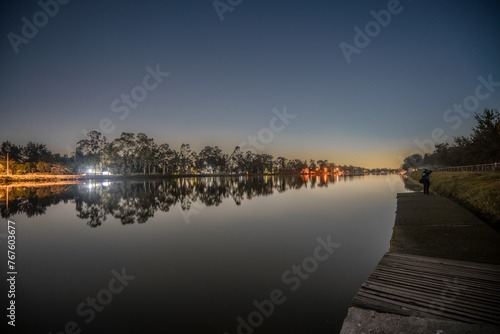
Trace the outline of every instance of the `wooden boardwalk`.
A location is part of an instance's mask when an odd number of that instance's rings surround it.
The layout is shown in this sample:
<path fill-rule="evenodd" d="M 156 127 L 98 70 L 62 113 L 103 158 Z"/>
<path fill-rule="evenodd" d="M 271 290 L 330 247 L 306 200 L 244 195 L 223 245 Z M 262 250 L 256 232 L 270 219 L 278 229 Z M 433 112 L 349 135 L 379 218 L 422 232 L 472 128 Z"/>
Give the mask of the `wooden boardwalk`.
<path fill-rule="evenodd" d="M 488 264 L 394 253 L 386 253 L 368 279 L 362 286 L 353 300 L 352 306 L 384 313 L 389 313 L 407 316 L 412 315 L 422 317 L 456 321 L 473 324 L 486 324 L 500 327 L 500 265 Z"/>

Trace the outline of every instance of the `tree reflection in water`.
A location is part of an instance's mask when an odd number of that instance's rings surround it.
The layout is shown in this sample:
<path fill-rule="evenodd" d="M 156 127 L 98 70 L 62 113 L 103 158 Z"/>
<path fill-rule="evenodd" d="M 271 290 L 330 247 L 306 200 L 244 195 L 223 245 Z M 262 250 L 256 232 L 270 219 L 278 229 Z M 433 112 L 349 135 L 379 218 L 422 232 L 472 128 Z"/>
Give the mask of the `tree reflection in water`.
<path fill-rule="evenodd" d="M 55 185 L 39 187 L 13 187 L 0 189 L 0 211 L 3 219 L 18 214 L 25 214 L 29 217 L 45 214 L 47 207 L 61 203 L 75 202 L 77 217 L 87 221 L 87 225 L 91 227 L 98 227 L 110 216 L 120 220 L 122 224 L 144 223 L 158 211 L 168 212 L 173 206 L 180 205 L 182 210 L 190 210 L 195 202 L 200 202 L 206 206 L 218 206 L 226 199 L 231 198 L 239 206 L 245 199 L 249 200 L 255 197 L 272 195 L 275 190 L 279 193 L 293 189 L 299 189 L 303 187 L 327 187 L 330 183 L 334 183 L 339 178 L 334 176 L 257 176 L 184 178 L 140 181 L 100 182 L 90 181 L 86 183 L 66 185 Z M 6 200 L 8 194 L 10 200 Z"/>

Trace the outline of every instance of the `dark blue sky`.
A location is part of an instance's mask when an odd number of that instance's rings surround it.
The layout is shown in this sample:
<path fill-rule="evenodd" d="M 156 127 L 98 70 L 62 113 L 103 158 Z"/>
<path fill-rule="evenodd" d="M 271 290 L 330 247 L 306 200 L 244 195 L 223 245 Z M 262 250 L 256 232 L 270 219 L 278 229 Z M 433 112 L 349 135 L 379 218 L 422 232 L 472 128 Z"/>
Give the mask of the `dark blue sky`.
<path fill-rule="evenodd" d="M 439 138 L 468 134 L 475 123 L 471 114 L 500 106 L 500 61 L 500 2 L 495 0 L 467 1 L 308 1 L 220 0 L 232 9 L 218 15 L 212 0 L 139 1 L 133 0 L 70 1 L 60 6 L 53 17 L 39 13 L 42 9 L 37 1 L 9 1 L 0 4 L 2 34 L 0 95 L 0 139 L 25 144 L 28 140 L 46 143 L 53 152 L 65 153 L 84 137 L 82 131 L 101 128 L 110 140 L 124 131 L 144 132 L 158 143 L 166 142 L 177 149 L 184 141 L 197 151 L 206 145 L 217 145 L 229 153 L 250 136 L 257 137 L 257 145 L 246 144 L 246 148 L 289 158 L 324 159 L 342 164 L 362 165 L 366 167 L 397 167 L 403 157 L 413 152 L 422 152 Z M 357 46 L 357 50 L 346 59 L 340 45 Z M 273 118 L 285 108 L 288 114 L 297 115 L 285 121 Z M 453 110 L 453 105 L 466 103 L 468 110 Z M 36 35 L 27 26 L 35 21 L 39 26 Z M 42 0 L 53 12 L 55 0 Z M 432 131 L 437 128 L 444 130 L 432 140 Z M 380 14 L 381 24 L 376 22 L 371 10 Z M 355 26 L 367 35 L 356 38 Z M 167 74 L 150 76 L 156 69 Z"/>

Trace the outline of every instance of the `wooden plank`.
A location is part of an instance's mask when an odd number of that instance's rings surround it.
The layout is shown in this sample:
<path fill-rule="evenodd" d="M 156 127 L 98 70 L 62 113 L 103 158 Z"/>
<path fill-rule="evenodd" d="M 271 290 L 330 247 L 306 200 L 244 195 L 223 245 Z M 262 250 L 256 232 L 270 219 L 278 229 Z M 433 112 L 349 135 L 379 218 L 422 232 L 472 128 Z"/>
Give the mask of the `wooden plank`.
<path fill-rule="evenodd" d="M 500 273 L 492 271 L 479 270 L 470 268 L 450 267 L 443 265 L 424 266 L 416 264 L 406 263 L 394 261 L 388 263 L 381 262 L 381 266 L 382 265 L 389 268 L 398 268 L 401 270 L 412 270 L 418 269 L 424 272 L 430 273 L 437 272 L 443 272 L 448 275 L 453 275 L 451 274 L 457 273 L 465 277 L 484 279 L 494 282 L 500 283 Z"/>
<path fill-rule="evenodd" d="M 423 317 L 428 317 L 437 319 L 461 321 L 461 322 L 481 324 L 487 323 L 492 324 L 488 321 L 478 321 L 467 316 L 461 316 L 457 314 L 447 313 L 447 314 L 435 312 L 436 313 L 431 313 L 429 308 L 410 304 L 391 299 L 378 298 L 380 300 L 375 301 L 369 297 L 367 299 L 361 292 L 353 302 L 353 306 L 361 308 L 372 309 L 382 313 L 390 313 L 408 316 L 413 315 Z"/>
<path fill-rule="evenodd" d="M 496 286 L 500 286 L 500 276 L 493 272 L 487 272 L 464 268 L 450 268 L 444 265 L 437 268 L 432 267 L 430 268 L 417 266 L 407 263 L 387 262 L 387 259 L 382 259 L 376 269 L 377 270 L 391 270 L 405 272 L 412 272 L 416 275 L 420 275 L 425 274 L 430 276 L 434 276 L 438 275 L 442 277 L 453 276 L 459 276 L 465 279 L 473 279 L 479 281 L 483 281 Z"/>
<path fill-rule="evenodd" d="M 394 261 L 388 261 L 387 259 L 383 259 L 379 264 L 386 267 L 391 267 L 398 268 L 402 270 L 414 270 L 418 268 L 423 272 L 429 272 L 427 273 L 438 272 L 442 272 L 451 275 L 454 273 L 458 273 L 466 277 L 485 279 L 491 281 L 500 283 L 500 274 L 495 271 L 486 270 L 482 269 L 458 267 L 452 266 L 432 264 L 426 266 L 421 263 L 411 263 L 399 261 L 398 260 Z"/>
<path fill-rule="evenodd" d="M 486 312 L 499 313 L 498 304 L 497 306 L 489 304 L 468 301 L 467 303 L 462 303 L 463 298 L 450 299 L 448 300 L 436 297 L 436 295 L 428 292 L 420 291 L 416 294 L 414 290 L 409 289 L 399 288 L 392 286 L 384 286 L 376 284 L 371 284 L 367 286 L 363 286 L 362 291 L 366 293 L 370 293 L 374 295 L 381 293 L 385 295 L 392 295 L 409 299 L 414 300 L 424 301 L 430 305 L 434 303 L 438 303 L 443 306 L 447 305 L 451 308 L 457 308 L 457 306 L 462 309 L 468 309 L 472 312 L 478 310 L 481 312 Z"/>
<path fill-rule="evenodd" d="M 381 280 L 378 276 L 376 281 L 371 279 L 366 282 L 371 283 L 375 282 L 381 284 L 385 283 L 390 285 L 391 284 L 395 286 L 406 286 L 416 290 L 421 289 L 426 289 L 432 292 L 434 292 L 440 295 L 444 292 L 448 295 L 453 295 L 453 289 L 449 293 L 445 288 L 443 292 L 443 284 L 439 284 L 427 283 L 424 286 L 421 281 L 416 280 L 412 279 L 407 279 L 403 282 L 392 280 L 390 276 L 387 277 Z M 457 294 L 464 296 L 468 299 L 475 300 L 479 300 L 485 303 L 494 302 L 500 307 L 500 304 L 498 304 L 498 294 L 486 292 L 476 287 L 472 287 L 462 287 L 455 289 L 460 292 Z"/>
<path fill-rule="evenodd" d="M 466 296 L 461 294 L 457 294 L 454 298 L 444 298 L 440 297 L 439 300 L 443 301 L 448 304 L 450 303 L 454 304 L 459 303 L 465 306 L 474 306 L 481 309 L 484 309 L 485 312 L 489 310 L 489 309 L 494 311 L 500 315 L 500 303 L 494 299 L 490 299 L 470 298 L 474 296 Z M 400 291 L 403 293 L 407 293 L 411 295 L 415 294 L 418 290 L 418 294 L 422 296 L 429 296 L 432 302 L 437 299 L 436 294 L 435 295 L 434 290 L 424 289 L 417 290 L 413 287 L 409 287 L 398 285 L 385 284 L 378 282 L 373 282 L 371 281 L 366 283 L 361 287 L 365 290 L 370 289 L 376 290 L 377 289 L 383 290 L 384 289 L 392 289 L 395 291 Z"/>
<path fill-rule="evenodd" d="M 353 306 L 363 307 L 373 309 L 376 311 L 384 312 L 388 309 L 392 310 L 392 313 L 397 313 L 407 315 L 411 314 L 411 312 L 403 312 L 398 308 L 394 308 L 393 305 L 410 310 L 417 310 L 419 311 L 435 317 L 437 316 L 441 318 L 464 321 L 470 323 L 487 323 L 500 325 L 500 321 L 498 315 L 481 312 L 471 312 L 471 310 L 461 309 L 454 309 L 450 307 L 432 309 L 428 300 L 422 300 L 416 296 L 408 297 L 401 296 L 399 295 L 379 293 L 375 295 L 364 291 L 365 290 L 358 292 L 359 297 L 364 297 L 366 305 L 362 306 L 356 300 L 353 304 Z"/>
<path fill-rule="evenodd" d="M 424 315 L 430 317 L 438 319 L 453 320 L 471 323 L 471 320 L 469 316 L 461 316 L 456 314 L 432 312 L 430 308 L 426 306 L 423 306 L 389 298 L 379 297 L 375 302 L 369 295 L 367 296 L 362 292 L 360 292 L 352 306 L 363 308 L 373 309 L 378 312 L 387 313 L 391 313 L 409 316 L 415 313 L 420 316 Z M 483 323 L 482 321 L 478 323 Z"/>
<path fill-rule="evenodd" d="M 434 277 L 416 272 L 403 272 L 396 270 L 377 268 L 370 277 L 373 279 L 380 277 L 382 279 L 384 277 L 393 281 L 398 281 L 413 280 L 417 281 L 421 284 L 428 283 L 443 287 L 443 286 L 452 284 L 455 286 L 459 287 L 463 290 L 470 288 L 473 290 L 477 289 L 481 291 L 489 290 L 492 293 L 500 293 L 500 284 L 492 283 L 487 281 L 466 279 L 466 278 L 456 276 L 452 276 L 448 278 L 441 275 L 435 275 Z"/>
<path fill-rule="evenodd" d="M 494 265 L 453 260 L 430 258 L 401 254 L 386 253 L 378 265 L 353 299 L 353 306 L 372 309 L 379 312 L 386 312 L 407 315 L 417 312 L 419 314 L 442 319 L 449 319 L 471 323 L 500 325 L 500 266 Z M 433 308 L 434 303 L 439 306 Z"/>
<path fill-rule="evenodd" d="M 500 270 L 496 264 L 492 264 L 471 262 L 465 261 L 446 259 L 428 257 L 413 255 L 406 254 L 386 253 L 385 259 L 391 259 L 391 261 L 401 260 L 402 261 L 406 261 L 412 263 L 435 264 L 441 265 L 454 266 L 458 267 L 475 269 L 480 270 L 487 270 L 499 272 Z"/>
<path fill-rule="evenodd" d="M 500 266 L 498 265 L 483 263 L 472 262 L 456 260 L 440 258 L 428 257 L 420 256 L 416 255 L 393 253 L 386 253 L 383 258 L 390 259 L 406 259 L 411 262 L 434 263 L 460 267 L 467 268 L 471 268 L 488 270 L 493 271 L 500 272 Z"/>
<path fill-rule="evenodd" d="M 460 299 L 448 300 L 438 298 L 433 294 L 420 291 L 416 294 L 414 290 L 401 288 L 397 288 L 393 286 L 383 286 L 376 284 L 363 286 L 363 291 L 370 294 L 375 295 L 381 294 L 385 296 L 394 296 L 400 298 L 405 298 L 409 300 L 422 302 L 431 305 L 435 302 L 439 302 L 444 307 L 449 310 L 451 309 L 461 311 L 467 312 L 470 314 L 477 314 L 477 316 L 482 316 L 488 314 L 495 314 L 500 317 L 499 308 L 488 308 L 488 306 L 477 303 L 470 303 L 466 304 L 460 303 Z"/>

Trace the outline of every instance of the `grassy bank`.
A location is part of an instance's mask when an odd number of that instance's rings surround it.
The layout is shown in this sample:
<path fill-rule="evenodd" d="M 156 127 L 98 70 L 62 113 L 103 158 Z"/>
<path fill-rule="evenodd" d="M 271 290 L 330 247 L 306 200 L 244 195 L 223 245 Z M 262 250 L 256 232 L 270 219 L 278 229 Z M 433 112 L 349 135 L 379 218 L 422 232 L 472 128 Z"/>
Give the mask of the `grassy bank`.
<path fill-rule="evenodd" d="M 500 174 L 489 172 L 433 172 L 430 176 L 430 190 L 452 199 L 459 204 L 465 207 L 490 224 L 499 231 L 500 225 Z M 418 182 L 421 176 L 421 172 L 415 172 L 410 174 L 411 178 Z"/>

